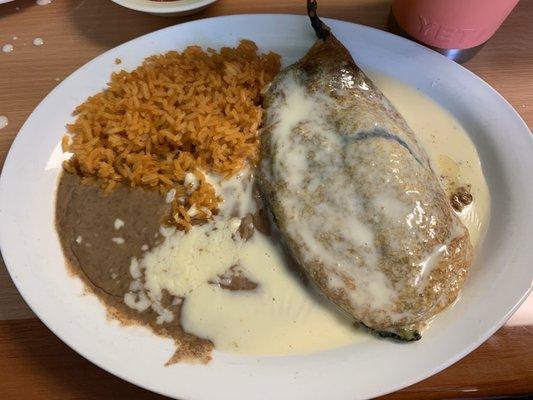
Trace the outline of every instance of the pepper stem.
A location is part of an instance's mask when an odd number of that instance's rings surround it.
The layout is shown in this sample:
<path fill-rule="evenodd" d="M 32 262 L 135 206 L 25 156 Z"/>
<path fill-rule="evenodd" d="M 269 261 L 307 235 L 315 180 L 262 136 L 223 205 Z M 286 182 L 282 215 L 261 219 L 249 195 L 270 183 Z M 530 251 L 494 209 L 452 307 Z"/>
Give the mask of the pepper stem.
<path fill-rule="evenodd" d="M 317 14 L 317 0 L 307 0 L 307 12 L 309 17 L 311 21 L 312 26 L 316 34 L 319 39 L 323 39 L 327 38 L 330 34 L 330 28 L 323 23 L 320 19 Z"/>

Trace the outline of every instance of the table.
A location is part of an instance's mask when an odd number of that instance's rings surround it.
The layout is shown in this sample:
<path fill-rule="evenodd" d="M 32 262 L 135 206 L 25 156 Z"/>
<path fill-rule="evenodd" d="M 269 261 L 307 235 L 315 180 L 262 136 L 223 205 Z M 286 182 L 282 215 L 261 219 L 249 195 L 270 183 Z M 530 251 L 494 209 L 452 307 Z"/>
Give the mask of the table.
<path fill-rule="evenodd" d="M 54 0 L 50 5 L 40 6 L 33 0 L 18 0 L 0 6 L 0 47 L 7 43 L 14 45 L 13 53 L 0 53 L 0 114 L 8 117 L 9 125 L 0 131 L 0 170 L 3 164 L 11 143 L 24 121 L 38 104 L 62 79 L 100 53 L 143 34 L 187 20 L 238 13 L 285 13 L 302 14 L 304 0 L 280 0 L 276 2 L 251 0 L 221 0 L 203 12 L 186 18 L 162 18 L 125 9 L 107 0 Z M 25 304 L 12 283 L 0 256 L 0 399 L 164 399 L 120 380 L 88 362 L 65 345 L 42 324 Z M 533 394 L 533 297 L 531 297 L 504 327 L 475 351 L 448 369 L 424 381 L 388 396 L 383 399 L 431 399 Z M 495 88 L 512 104 L 529 126 L 533 126 L 533 43 L 531 31 L 533 16 L 533 0 L 523 0 L 512 13 L 502 27 L 476 57 L 465 65 Z M 341 19 L 385 29 L 391 0 L 322 0 L 320 10 L 322 16 Z M 35 47 L 32 43 L 35 38 L 43 38 L 44 45 Z"/>

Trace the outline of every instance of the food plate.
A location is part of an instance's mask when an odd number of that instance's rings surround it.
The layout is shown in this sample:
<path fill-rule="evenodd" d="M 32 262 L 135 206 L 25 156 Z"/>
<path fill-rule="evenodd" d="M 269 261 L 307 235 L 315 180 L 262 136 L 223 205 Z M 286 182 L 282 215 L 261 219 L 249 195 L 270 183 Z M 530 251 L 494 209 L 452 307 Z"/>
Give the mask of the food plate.
<path fill-rule="evenodd" d="M 460 298 L 454 306 L 437 317 L 420 342 L 405 344 L 374 338 L 338 349 L 300 356 L 242 356 L 215 351 L 209 365 L 178 364 L 163 366 L 173 351 L 173 341 L 158 337 L 141 327 L 124 327 L 107 319 L 105 309 L 94 296 L 86 295 L 82 283 L 67 273 L 54 224 L 55 188 L 63 157 L 60 144 L 65 124 L 72 120 L 71 111 L 88 96 L 103 89 L 111 71 L 133 68 L 149 55 L 196 44 L 214 48 L 236 44 L 241 37 L 254 40 L 262 50 L 272 50 L 282 55 L 284 66 L 301 57 L 315 40 L 306 17 L 283 15 L 240 15 L 209 19 L 178 25 L 141 37 L 109 51 L 82 67 L 54 89 L 32 114 L 19 133 L 8 155 L 0 181 L 0 244 L 6 264 L 14 282 L 26 301 L 43 322 L 68 345 L 100 367 L 132 383 L 165 395 L 182 399 L 258 399 L 262 398 L 317 399 L 329 398 L 348 399 L 375 397 L 417 382 L 445 368 L 471 352 L 498 329 L 526 297 L 530 290 L 532 277 L 530 265 L 533 249 L 528 245 L 533 219 L 533 189 L 530 184 L 530 172 L 533 168 L 533 139 L 528 128 L 508 103 L 487 84 L 465 69 L 434 52 L 407 40 L 375 29 L 341 21 L 325 20 L 363 68 L 390 76 L 417 88 L 452 113 L 467 131 L 478 150 L 492 197 L 490 226 Z M 115 65 L 115 58 L 123 60 L 120 66 Z"/>
<path fill-rule="evenodd" d="M 216 1 L 217 0 L 189 0 L 167 1 L 137 0 L 111 0 L 120 5 L 133 10 L 150 13 L 151 14 L 161 16 L 180 16 L 189 15 L 201 11 Z"/>

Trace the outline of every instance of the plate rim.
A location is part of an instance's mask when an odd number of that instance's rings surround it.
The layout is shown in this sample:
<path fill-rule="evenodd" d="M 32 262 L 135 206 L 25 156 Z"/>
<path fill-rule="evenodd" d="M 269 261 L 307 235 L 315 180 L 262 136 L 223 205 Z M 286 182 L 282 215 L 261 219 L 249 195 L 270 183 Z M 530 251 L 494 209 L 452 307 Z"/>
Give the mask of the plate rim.
<path fill-rule="evenodd" d="M 128 0 L 111 0 L 116 4 L 132 10 L 149 13 L 163 14 L 174 13 L 189 12 L 187 11 L 197 10 L 210 5 L 219 0 L 187 0 L 185 1 L 181 0 L 165 2 L 153 2 L 153 4 L 149 4 L 148 1 L 144 4 L 135 4 Z M 131 40 L 137 39 L 135 38 Z"/>

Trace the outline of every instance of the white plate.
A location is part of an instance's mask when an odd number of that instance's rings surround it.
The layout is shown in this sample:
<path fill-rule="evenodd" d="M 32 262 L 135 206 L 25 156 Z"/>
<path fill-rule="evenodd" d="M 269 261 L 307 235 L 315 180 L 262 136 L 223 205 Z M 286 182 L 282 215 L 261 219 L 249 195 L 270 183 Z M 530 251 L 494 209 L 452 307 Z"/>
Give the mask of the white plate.
<path fill-rule="evenodd" d="M 162 16 L 170 16 L 189 15 L 200 11 L 218 0 L 188 0 L 166 1 L 158 2 L 160 1 L 144 0 L 111 0 L 114 2 L 127 8 L 152 14 Z"/>
<path fill-rule="evenodd" d="M 67 274 L 54 225 L 54 195 L 61 157 L 59 142 L 75 106 L 104 87 L 111 71 L 136 66 L 147 55 L 196 44 L 213 47 L 236 44 L 241 37 L 255 40 L 262 50 L 274 50 L 283 56 L 286 65 L 304 54 L 315 39 L 307 18 L 287 15 L 241 15 L 202 20 L 172 27 L 144 36 L 105 53 L 78 70 L 53 90 L 31 115 L 17 136 L 6 161 L 0 183 L 0 245 L 11 276 L 23 297 L 43 322 L 66 343 L 86 358 L 115 375 L 150 390 L 181 399 L 353 399 L 373 397 L 405 387 L 438 372 L 472 351 L 497 330 L 525 298 L 531 287 L 533 251 L 530 241 L 533 231 L 533 186 L 530 181 L 533 168 L 533 139 L 528 128 L 508 103 L 489 86 L 464 68 L 417 44 L 381 31 L 345 22 L 326 20 L 336 35 L 351 51 L 362 67 L 386 74 L 419 88 L 449 110 L 468 131 L 479 152 L 492 196 L 492 216 L 486 239 L 459 300 L 453 308 L 440 314 L 420 342 L 404 344 L 373 338 L 361 344 L 305 356 L 269 357 L 238 356 L 215 351 L 213 361 L 207 365 L 178 364 L 170 367 L 162 366 L 173 352 L 173 342 L 153 335 L 142 327 L 122 327 L 106 320 L 105 310 L 93 296 L 84 296 L 81 283 Z M 124 61 L 119 67 L 113 63 L 117 56 Z"/>

